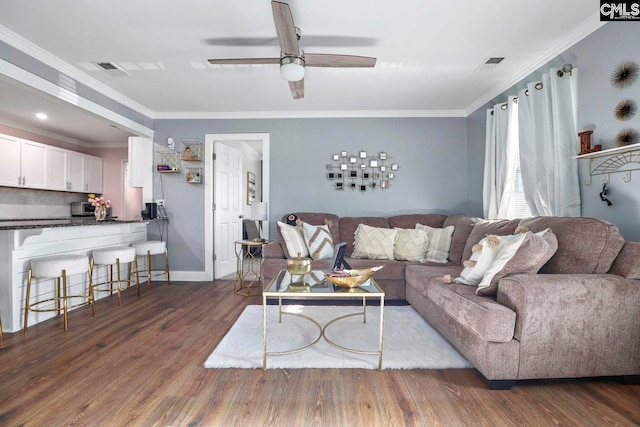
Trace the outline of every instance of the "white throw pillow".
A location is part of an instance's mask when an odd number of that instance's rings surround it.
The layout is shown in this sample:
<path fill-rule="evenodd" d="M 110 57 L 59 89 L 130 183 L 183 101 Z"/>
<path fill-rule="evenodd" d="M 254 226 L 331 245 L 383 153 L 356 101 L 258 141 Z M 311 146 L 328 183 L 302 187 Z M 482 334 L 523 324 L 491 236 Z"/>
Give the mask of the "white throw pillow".
<path fill-rule="evenodd" d="M 435 228 L 420 224 L 416 224 L 415 229 L 421 230 L 426 232 L 428 237 L 429 245 L 426 256 L 426 261 L 441 263 L 447 263 L 451 244 L 452 235 L 454 231 L 454 226 L 450 226 L 443 228 Z"/>
<path fill-rule="evenodd" d="M 459 276 L 453 282 L 474 286 L 477 286 L 482 280 L 485 273 L 491 266 L 500 249 L 500 244 L 489 244 L 490 236 L 483 238 L 478 244 L 483 248 L 479 251 L 473 252 L 469 260 L 477 263 L 471 267 L 465 267 Z M 498 241 L 497 236 L 493 236 L 493 242 Z"/>
<path fill-rule="evenodd" d="M 426 261 L 426 253 L 429 245 L 427 233 L 421 230 L 412 229 L 394 228 L 397 230 L 397 234 L 394 249 L 394 256 L 396 260 L 413 261 L 423 263 Z"/>
<path fill-rule="evenodd" d="M 333 242 L 328 225 L 316 226 L 302 222 L 302 228 L 303 236 L 311 258 L 314 260 L 333 258 Z"/>
<path fill-rule="evenodd" d="M 359 224 L 355 232 L 353 258 L 381 259 L 394 260 L 394 249 L 397 232 L 397 230 L 393 229 L 373 227 L 362 224 Z"/>
<path fill-rule="evenodd" d="M 277 224 L 279 226 L 281 234 L 283 238 L 290 257 L 295 257 L 299 256 L 304 257 L 309 257 L 309 251 L 303 236 L 302 229 L 299 227 L 286 224 L 282 222 L 278 221 Z"/>
<path fill-rule="evenodd" d="M 500 238 L 500 243 L 497 254 L 490 267 L 486 271 L 481 281 L 478 285 L 478 290 L 489 287 L 494 276 L 501 271 L 508 261 L 516 254 L 522 243 L 530 232 L 526 233 L 522 233 L 514 235 L 500 236 L 494 236 Z"/>

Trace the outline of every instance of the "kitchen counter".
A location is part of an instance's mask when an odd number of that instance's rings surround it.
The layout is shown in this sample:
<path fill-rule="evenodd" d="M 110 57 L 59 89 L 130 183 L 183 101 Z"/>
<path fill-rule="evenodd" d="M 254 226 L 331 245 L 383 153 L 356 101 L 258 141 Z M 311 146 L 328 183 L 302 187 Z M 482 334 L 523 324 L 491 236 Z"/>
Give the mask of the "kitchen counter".
<path fill-rule="evenodd" d="M 63 227 L 97 225 L 108 225 L 134 223 L 138 223 L 142 221 L 123 221 L 115 219 L 110 219 L 102 221 L 98 221 L 93 217 L 65 217 L 63 218 L 45 218 L 23 219 L 0 219 L 0 230 L 14 230 L 40 228 Z"/>

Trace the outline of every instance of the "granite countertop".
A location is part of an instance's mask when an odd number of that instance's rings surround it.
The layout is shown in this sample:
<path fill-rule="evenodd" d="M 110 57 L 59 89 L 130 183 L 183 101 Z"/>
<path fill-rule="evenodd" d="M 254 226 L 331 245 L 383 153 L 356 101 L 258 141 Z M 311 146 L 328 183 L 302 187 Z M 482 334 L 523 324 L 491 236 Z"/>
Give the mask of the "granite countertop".
<path fill-rule="evenodd" d="M 127 221 L 117 220 L 117 218 L 108 219 L 103 221 L 98 221 L 93 217 L 64 217 L 62 218 L 32 218 L 10 219 L 0 219 L 0 230 L 9 230 L 28 229 L 41 228 L 64 227 L 77 226 L 100 225 L 109 225 L 142 222 L 131 220 Z"/>

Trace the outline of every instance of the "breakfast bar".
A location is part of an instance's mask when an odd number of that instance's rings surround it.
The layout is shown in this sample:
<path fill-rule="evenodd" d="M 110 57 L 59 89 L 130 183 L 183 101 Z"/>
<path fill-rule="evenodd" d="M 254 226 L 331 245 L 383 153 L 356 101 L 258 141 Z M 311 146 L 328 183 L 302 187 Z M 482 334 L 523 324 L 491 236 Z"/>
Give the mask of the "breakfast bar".
<path fill-rule="evenodd" d="M 81 254 L 90 256 L 92 250 L 115 246 L 126 246 L 132 243 L 147 240 L 147 223 L 138 221 L 97 221 L 92 218 L 48 218 L 50 219 L 0 219 L 0 311 L 4 332 L 16 332 L 22 330 L 27 277 L 31 259 L 57 255 Z M 31 291 L 32 297 L 38 298 L 54 292 L 53 283 L 45 283 Z M 34 312 L 29 314 L 29 326 L 56 316 L 55 313 Z M 85 278 L 71 277 L 70 287 L 80 289 L 87 286 Z M 97 299 L 108 295 L 96 295 Z"/>

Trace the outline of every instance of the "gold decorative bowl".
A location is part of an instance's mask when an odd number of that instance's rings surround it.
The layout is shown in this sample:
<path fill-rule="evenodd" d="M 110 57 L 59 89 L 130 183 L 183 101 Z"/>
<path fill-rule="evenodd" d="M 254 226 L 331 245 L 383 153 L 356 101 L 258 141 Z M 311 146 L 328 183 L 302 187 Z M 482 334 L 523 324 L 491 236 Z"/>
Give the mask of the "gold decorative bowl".
<path fill-rule="evenodd" d="M 325 273 L 325 278 L 331 283 L 337 286 L 348 288 L 354 288 L 361 285 L 369 279 L 370 279 L 373 273 L 372 269 L 361 269 L 359 270 L 349 270 L 351 274 L 350 276 L 334 276 L 329 273 Z"/>

